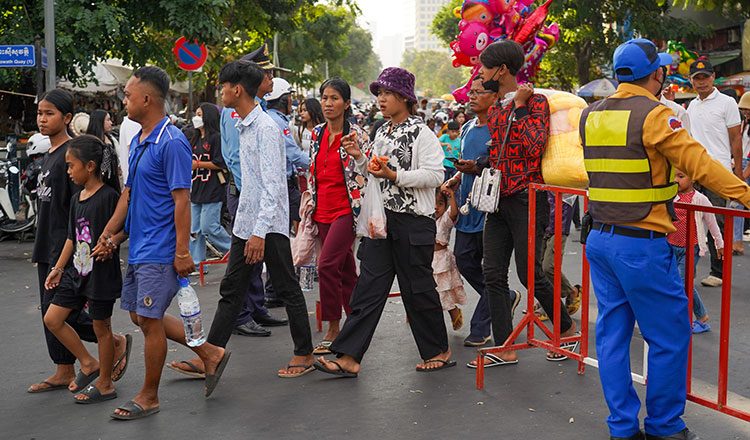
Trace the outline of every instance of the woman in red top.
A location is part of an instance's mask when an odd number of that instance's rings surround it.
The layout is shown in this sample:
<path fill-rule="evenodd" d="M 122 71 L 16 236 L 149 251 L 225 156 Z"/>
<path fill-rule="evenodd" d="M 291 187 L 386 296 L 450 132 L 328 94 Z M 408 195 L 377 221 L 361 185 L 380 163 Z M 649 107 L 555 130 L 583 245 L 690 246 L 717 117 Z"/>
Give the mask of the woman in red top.
<path fill-rule="evenodd" d="M 352 247 L 355 237 L 355 222 L 360 210 L 361 192 L 365 182 L 364 177 L 355 170 L 355 163 L 341 146 L 342 137 L 356 131 L 362 151 L 366 151 L 368 147 L 365 140 L 369 137 L 358 125 L 349 123 L 348 119 L 351 115 L 350 86 L 343 79 L 333 78 L 324 82 L 320 89 L 323 112 L 326 122 L 315 129 L 313 143 L 311 147 L 311 174 L 310 183 L 314 204 L 313 219 L 317 225 L 323 248 L 318 259 L 319 283 L 322 321 L 328 321 L 328 329 L 322 341 L 315 349 L 314 354 L 330 354 L 329 346 L 339 333 L 342 306 L 348 315 L 351 311 L 349 304 L 357 278 L 356 268 Z"/>

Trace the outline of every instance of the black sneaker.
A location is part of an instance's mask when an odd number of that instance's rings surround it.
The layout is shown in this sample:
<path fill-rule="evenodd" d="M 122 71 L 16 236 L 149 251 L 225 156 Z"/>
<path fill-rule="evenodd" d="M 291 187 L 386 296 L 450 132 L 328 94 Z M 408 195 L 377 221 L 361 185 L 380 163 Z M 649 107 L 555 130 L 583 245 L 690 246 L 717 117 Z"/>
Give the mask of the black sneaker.
<path fill-rule="evenodd" d="M 233 330 L 233 334 L 236 334 L 244 336 L 251 336 L 260 337 L 271 336 L 271 331 L 261 326 L 252 320 L 247 323 L 237 326 Z"/>
<path fill-rule="evenodd" d="M 668 436 L 658 436 L 647 434 L 645 435 L 646 440 L 700 440 L 700 438 L 695 434 L 689 431 L 687 427 L 685 429 L 675 434 Z"/>
<path fill-rule="evenodd" d="M 610 440 L 641 440 L 645 439 L 644 432 L 640 431 L 635 434 L 627 438 L 621 437 L 610 436 Z"/>

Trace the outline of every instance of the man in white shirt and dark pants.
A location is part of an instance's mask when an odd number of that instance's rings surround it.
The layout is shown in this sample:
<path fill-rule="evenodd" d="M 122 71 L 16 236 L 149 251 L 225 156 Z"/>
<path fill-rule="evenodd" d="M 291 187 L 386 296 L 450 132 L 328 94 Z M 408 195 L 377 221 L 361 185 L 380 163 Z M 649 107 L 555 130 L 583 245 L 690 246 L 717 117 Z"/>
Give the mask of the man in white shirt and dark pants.
<path fill-rule="evenodd" d="M 715 75 L 713 67 L 707 59 L 699 59 L 690 66 L 690 77 L 693 88 L 697 91 L 699 96 L 690 102 L 687 110 L 690 118 L 691 126 L 690 132 L 693 138 L 702 144 L 711 157 L 717 160 L 743 180 L 742 171 L 742 146 L 740 125 L 741 121 L 739 110 L 737 104 L 734 99 L 719 92 L 714 86 Z M 710 275 L 701 281 L 702 285 L 714 287 L 722 285 L 722 262 L 717 256 L 712 237 L 709 234 L 709 249 L 711 253 L 711 268 Z M 722 207 L 727 205 L 727 201 L 717 194 L 703 187 L 702 192 L 707 196 L 713 205 Z M 716 215 L 720 227 L 723 231 L 724 216 Z"/>

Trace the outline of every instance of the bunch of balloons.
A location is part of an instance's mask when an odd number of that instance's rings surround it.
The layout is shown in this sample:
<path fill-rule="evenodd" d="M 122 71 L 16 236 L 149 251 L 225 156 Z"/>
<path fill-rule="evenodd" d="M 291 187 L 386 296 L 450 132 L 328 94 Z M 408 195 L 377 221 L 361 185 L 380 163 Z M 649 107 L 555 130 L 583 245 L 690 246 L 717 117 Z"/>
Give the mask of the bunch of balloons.
<path fill-rule="evenodd" d="M 467 102 L 469 89 L 479 70 L 479 54 L 492 42 L 503 39 L 511 39 L 522 45 L 525 55 L 525 62 L 517 77 L 520 83 L 528 82 L 537 73 L 539 63 L 547 50 L 558 41 L 560 32 L 559 26 L 555 23 L 548 26 L 544 25 L 551 0 L 532 10 L 531 6 L 535 0 L 464 0 L 462 6 L 454 10 L 454 14 L 461 19 L 459 26 L 460 31 L 455 41 L 450 44 L 453 54 L 453 67 L 466 66 L 472 67 L 471 76 L 467 84 L 452 93 L 458 102 Z"/>
<path fill-rule="evenodd" d="M 667 52 L 671 54 L 673 58 L 673 63 L 670 68 L 670 75 L 666 78 L 673 83 L 687 87 L 691 86 L 688 76 L 690 67 L 699 57 L 698 53 L 689 50 L 681 43 L 669 41 L 667 45 Z"/>

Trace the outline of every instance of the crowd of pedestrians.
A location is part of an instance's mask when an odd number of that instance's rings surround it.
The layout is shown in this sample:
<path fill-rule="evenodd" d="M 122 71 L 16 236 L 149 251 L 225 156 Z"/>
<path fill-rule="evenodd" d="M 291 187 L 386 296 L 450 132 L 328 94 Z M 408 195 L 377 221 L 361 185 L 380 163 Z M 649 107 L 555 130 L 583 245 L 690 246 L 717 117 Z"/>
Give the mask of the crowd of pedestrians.
<path fill-rule="evenodd" d="M 222 106 L 200 103 L 189 125 L 180 130 L 164 112 L 169 77 L 158 67 L 136 69 L 124 89 L 128 117 L 121 127 L 119 141 L 112 136 L 110 115 L 97 109 L 91 116 L 87 134 L 71 139 L 67 129 L 73 114 L 73 96 L 59 88 L 48 92 L 39 102 L 38 126 L 51 142 L 39 179 L 39 227 L 32 260 L 37 264 L 44 330 L 55 373 L 27 390 L 33 394 L 65 387 L 74 393 L 76 403 L 94 403 L 118 398 L 114 383 L 126 373 L 134 339 L 112 330 L 111 319 L 116 298 L 145 336 L 145 365 L 143 389 L 112 413 L 113 418 L 131 420 L 159 412 L 159 384 L 165 360 L 167 339 L 186 345 L 182 322 L 165 312 L 179 288 L 178 279 L 188 277 L 212 253 L 229 259 L 219 290 L 219 303 L 205 343 L 190 348 L 197 357 L 166 365 L 179 373 L 204 378 L 206 397 L 214 391 L 232 355 L 225 348 L 232 334 L 269 337 L 268 327 L 288 325 L 293 344 L 290 361 L 276 372 L 280 378 L 296 378 L 315 370 L 342 377 L 357 377 L 396 277 L 420 359 L 415 370 L 429 373 L 457 365 L 449 348 L 444 311 L 456 331 L 463 328 L 464 278 L 479 296 L 464 345 L 504 344 L 512 330 L 514 313 L 522 293 L 508 288 L 512 256 L 520 283 L 527 287 L 529 184 L 542 182 L 541 161 L 550 131 L 550 103 L 529 84 L 517 84 L 516 77 L 525 60 L 519 44 L 500 40 L 482 52 L 480 77 L 470 87 L 468 113 L 432 107 L 415 96 L 415 76 L 401 68 L 386 68 L 369 87 L 378 104 L 367 116 L 354 117 L 350 84 L 339 78 L 327 79 L 319 88 L 320 99 L 301 100 L 294 119 L 292 85 L 275 74 L 266 46 L 222 68 L 218 80 Z M 704 59 L 691 66 L 691 79 L 699 96 L 685 110 L 673 101 L 652 69 L 644 78 L 618 69 L 623 84 L 614 98 L 588 108 L 582 120 L 610 105 L 657 91 L 643 111 L 657 111 L 673 119 L 653 133 L 673 142 L 690 142 L 691 156 L 716 158 L 709 168 L 667 149 L 662 154 L 686 170 L 659 176 L 670 197 L 631 204 L 647 216 L 614 215 L 607 173 L 591 168 L 592 188 L 607 188 L 594 197 L 593 275 L 596 294 L 605 291 L 607 249 L 596 247 L 621 228 L 607 223 L 625 222 L 636 229 L 624 235 L 640 237 L 641 228 L 659 225 L 649 238 L 667 237 L 683 279 L 686 252 L 711 253 L 711 274 L 701 282 L 708 286 L 721 285 L 722 217 L 700 214 L 693 249 L 686 249 L 686 213 L 672 210 L 671 200 L 702 205 L 730 205 L 724 197 L 745 202 L 750 127 L 739 116 L 750 111 L 750 94 L 738 103 L 713 87 L 713 67 Z M 554 316 L 554 199 L 536 196 L 534 290 L 541 316 Z M 302 234 L 313 237 L 320 245 L 312 263 L 318 267 L 321 317 L 328 325 L 322 340 L 313 345 L 306 304 L 293 262 L 291 239 Z M 501 170 L 499 210 L 486 214 L 467 203 L 474 180 L 486 168 Z M 368 180 L 375 179 L 385 214 L 384 236 L 356 238 L 362 209 Z M 576 336 L 580 289 L 561 274 L 560 330 L 563 337 Z M 625 410 L 615 396 L 622 391 L 611 369 L 601 375 L 612 414 Z M 643 334 L 658 351 L 662 328 L 636 313 L 635 317 L 618 317 L 627 324 L 644 318 Z M 695 290 L 693 332 L 709 331 L 708 311 Z M 563 199 L 563 248 L 578 204 L 575 197 Z M 518 364 L 514 350 L 484 357 L 485 368 Z M 127 269 L 121 273 L 119 245 L 129 239 Z M 598 328 L 598 342 L 627 335 Z M 631 427 L 610 420 L 612 435 L 626 433 Z M 284 305 L 287 319 L 271 316 L 269 306 Z M 708 176 L 720 166 L 741 178 Z M 665 130 L 682 131 L 689 123 L 691 136 L 669 137 Z M 599 295 L 600 313 L 619 314 Z M 98 342 L 98 358 L 88 352 L 81 341 Z M 580 134 L 586 146 L 596 132 L 587 125 Z M 681 342 L 685 337 L 681 324 L 668 333 Z M 742 224 L 732 250 L 742 254 Z M 567 357 L 549 351 L 545 359 L 557 362 Z M 599 353 L 604 363 L 612 359 L 602 344 Z M 685 425 L 672 420 L 660 432 Z M 659 388 L 659 363 L 651 375 Z M 659 217 L 647 217 L 652 203 Z M 650 148 L 652 140 L 643 140 L 641 150 Z M 562 346 L 575 351 L 577 341 Z M 598 163 L 625 159 L 604 157 Z M 693 181 L 704 183 L 697 193 Z"/>

